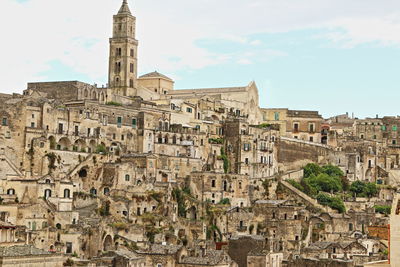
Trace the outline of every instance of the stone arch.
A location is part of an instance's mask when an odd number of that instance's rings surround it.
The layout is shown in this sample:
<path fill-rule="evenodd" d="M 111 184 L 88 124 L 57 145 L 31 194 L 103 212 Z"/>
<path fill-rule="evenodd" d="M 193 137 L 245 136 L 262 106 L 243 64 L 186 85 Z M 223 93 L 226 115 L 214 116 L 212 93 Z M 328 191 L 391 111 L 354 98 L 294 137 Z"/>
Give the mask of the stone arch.
<path fill-rule="evenodd" d="M 167 144 L 169 143 L 169 136 L 167 133 L 164 137 L 164 143 Z"/>
<path fill-rule="evenodd" d="M 189 219 L 192 220 L 197 220 L 197 210 L 195 206 L 192 206 L 189 210 Z"/>
<path fill-rule="evenodd" d="M 78 174 L 80 178 L 84 178 L 88 176 L 87 175 L 88 173 L 86 168 L 82 168 L 78 173 Z"/>
<path fill-rule="evenodd" d="M 84 98 L 88 98 L 89 93 L 87 89 L 84 89 Z"/>
<path fill-rule="evenodd" d="M 92 93 L 91 98 L 94 100 L 98 99 L 97 98 L 97 94 L 95 90 L 93 90 Z"/>
<path fill-rule="evenodd" d="M 60 139 L 58 143 L 60 149 L 65 150 L 69 150 L 69 149 L 71 145 L 71 141 L 66 137 L 64 137 Z"/>
<path fill-rule="evenodd" d="M 105 97 L 103 92 L 101 92 L 100 97 L 100 101 L 104 102 L 105 101 Z"/>
<path fill-rule="evenodd" d="M 169 131 L 169 122 L 167 121 L 165 122 L 164 123 L 164 129 L 165 131 Z"/>
<path fill-rule="evenodd" d="M 112 235 L 108 235 L 104 238 L 103 245 L 103 251 L 109 251 L 113 249 L 113 240 L 111 236 Z"/>
<path fill-rule="evenodd" d="M 92 153 L 96 152 L 97 144 L 95 140 L 90 140 L 89 145 L 89 152 Z"/>
<path fill-rule="evenodd" d="M 56 149 L 56 140 L 54 136 L 50 136 L 48 139 L 50 144 L 50 149 L 54 149 L 52 150 Z"/>
<path fill-rule="evenodd" d="M 173 135 L 172 139 L 172 143 L 175 144 L 177 144 L 177 136 L 175 135 Z"/>
<path fill-rule="evenodd" d="M 76 150 L 77 151 L 82 152 L 86 152 L 87 145 L 85 141 L 86 140 L 80 139 L 79 139 L 74 142 L 74 147 Z"/>

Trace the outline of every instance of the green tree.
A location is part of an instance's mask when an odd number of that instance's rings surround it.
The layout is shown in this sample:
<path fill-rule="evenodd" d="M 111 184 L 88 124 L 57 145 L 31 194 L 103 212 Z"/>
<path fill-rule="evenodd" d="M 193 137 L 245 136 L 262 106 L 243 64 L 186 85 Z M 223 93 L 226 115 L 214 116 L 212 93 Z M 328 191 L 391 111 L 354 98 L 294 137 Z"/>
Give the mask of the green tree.
<path fill-rule="evenodd" d="M 304 177 L 307 178 L 311 176 L 312 175 L 316 176 L 323 172 L 323 169 L 317 164 L 313 163 L 309 163 L 303 168 L 304 172 Z"/>

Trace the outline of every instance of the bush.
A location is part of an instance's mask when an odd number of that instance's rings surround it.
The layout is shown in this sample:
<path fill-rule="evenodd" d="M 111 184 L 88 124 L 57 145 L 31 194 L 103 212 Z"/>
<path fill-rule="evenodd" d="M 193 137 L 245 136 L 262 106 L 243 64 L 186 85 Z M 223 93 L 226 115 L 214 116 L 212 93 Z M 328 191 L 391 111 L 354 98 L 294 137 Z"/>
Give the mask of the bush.
<path fill-rule="evenodd" d="M 375 206 L 374 206 L 376 214 L 377 213 L 379 213 L 387 215 L 391 213 L 391 206 L 383 205 L 384 206 L 377 205 Z"/>
<path fill-rule="evenodd" d="M 229 205 L 230 203 L 230 199 L 229 198 L 225 198 L 223 199 L 218 203 L 224 205 Z"/>
<path fill-rule="evenodd" d="M 107 102 L 106 105 L 115 106 L 122 106 L 122 104 L 117 102 L 111 101 L 109 102 Z"/>
<path fill-rule="evenodd" d="M 96 153 L 107 153 L 107 148 L 103 145 L 97 145 L 96 149 Z"/>
<path fill-rule="evenodd" d="M 214 144 L 222 144 L 224 143 L 224 139 L 222 138 L 209 138 L 209 143 Z"/>
<path fill-rule="evenodd" d="M 286 181 L 289 183 L 294 187 L 303 192 L 305 191 L 303 186 L 299 183 L 293 179 L 290 179 Z"/>
<path fill-rule="evenodd" d="M 338 197 L 332 197 L 325 193 L 319 193 L 316 198 L 317 198 L 319 204 L 320 203 L 322 205 L 327 206 L 333 209 L 337 210 L 341 213 L 344 213 L 346 209 L 345 208 L 343 201 Z"/>
<path fill-rule="evenodd" d="M 377 195 L 378 191 L 377 185 L 374 183 L 368 183 L 360 181 L 356 181 L 352 183 L 349 190 L 358 197 L 372 197 L 376 195 Z"/>
<path fill-rule="evenodd" d="M 309 163 L 303 168 L 304 172 L 304 178 L 307 178 L 311 176 L 312 175 L 316 176 L 322 173 L 323 169 L 317 164 L 313 163 Z"/>

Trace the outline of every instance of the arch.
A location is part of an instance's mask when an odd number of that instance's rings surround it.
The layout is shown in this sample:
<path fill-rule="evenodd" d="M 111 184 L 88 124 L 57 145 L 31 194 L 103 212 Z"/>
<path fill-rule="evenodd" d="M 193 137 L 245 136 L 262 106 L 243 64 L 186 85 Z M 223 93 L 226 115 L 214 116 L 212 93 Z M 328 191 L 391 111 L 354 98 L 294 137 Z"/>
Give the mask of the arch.
<path fill-rule="evenodd" d="M 84 152 L 87 147 L 86 141 L 82 139 L 79 139 L 74 142 L 74 146 L 76 149 L 76 151 L 83 152 Z"/>
<path fill-rule="evenodd" d="M 169 124 L 170 123 L 166 122 L 164 124 L 164 129 L 165 131 L 169 131 Z"/>
<path fill-rule="evenodd" d="M 83 168 L 78 172 L 78 174 L 80 178 L 84 178 L 87 177 L 87 169 Z"/>
<path fill-rule="evenodd" d="M 55 149 L 56 147 L 56 141 L 54 136 L 50 136 L 48 139 L 50 144 L 50 149 Z"/>
<path fill-rule="evenodd" d="M 90 153 L 94 153 L 96 151 L 97 145 L 96 141 L 94 140 L 90 140 L 89 145 L 89 151 Z"/>
<path fill-rule="evenodd" d="M 97 99 L 97 95 L 95 91 L 92 91 L 92 99 L 95 100 Z"/>
<path fill-rule="evenodd" d="M 47 199 L 51 197 L 52 193 L 53 192 L 49 189 L 45 189 L 47 190 L 44 190 L 44 198 Z"/>
<path fill-rule="evenodd" d="M 113 249 L 113 241 L 111 236 L 109 235 L 107 235 L 104 240 L 103 245 L 103 251 L 109 251 Z"/>
<path fill-rule="evenodd" d="M 158 135 L 158 143 L 160 143 L 161 144 L 163 140 L 161 133 Z"/>
<path fill-rule="evenodd" d="M 167 144 L 169 143 L 169 137 L 167 133 L 164 138 L 164 143 Z"/>
<path fill-rule="evenodd" d="M 104 93 L 102 92 L 101 91 L 100 97 L 100 101 L 105 101 Z"/>
<path fill-rule="evenodd" d="M 15 195 L 15 189 L 11 188 L 7 190 L 7 195 Z"/>
<path fill-rule="evenodd" d="M 176 135 L 173 135 L 172 140 L 173 144 L 177 144 L 177 139 Z"/>
<path fill-rule="evenodd" d="M 56 228 L 60 230 L 62 227 L 60 223 L 57 223 L 56 226 Z"/>
<path fill-rule="evenodd" d="M 84 97 L 87 98 L 89 93 L 87 89 L 84 89 Z"/>
<path fill-rule="evenodd" d="M 67 137 L 64 137 L 60 139 L 58 143 L 59 147 L 63 150 L 69 150 L 70 146 L 71 146 L 71 142 L 70 141 Z"/>
<path fill-rule="evenodd" d="M 192 220 L 197 220 L 197 210 L 195 206 L 192 206 L 189 210 L 189 219 Z"/>
<path fill-rule="evenodd" d="M 36 221 L 32 222 L 32 231 L 36 231 L 36 222 L 34 222 Z"/>
<path fill-rule="evenodd" d="M 70 189 L 64 189 L 64 198 L 70 198 Z"/>

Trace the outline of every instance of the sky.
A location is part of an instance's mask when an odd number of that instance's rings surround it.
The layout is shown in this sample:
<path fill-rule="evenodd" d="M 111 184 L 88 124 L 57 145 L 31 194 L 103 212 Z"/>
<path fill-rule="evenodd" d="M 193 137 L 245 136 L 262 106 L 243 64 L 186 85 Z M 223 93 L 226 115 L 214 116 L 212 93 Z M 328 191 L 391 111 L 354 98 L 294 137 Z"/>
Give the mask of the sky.
<path fill-rule="evenodd" d="M 156 70 L 174 79 L 176 89 L 243 86 L 255 80 L 260 94 L 260 106 L 268 108 L 281 107 L 296 109 L 317 110 L 325 117 L 349 112 L 359 118 L 389 115 L 400 115 L 400 0 L 186 0 L 128 0 L 133 15 L 137 17 L 137 38 L 139 42 L 139 75 Z M 26 87 L 26 83 L 34 81 L 78 80 L 92 84 L 105 85 L 107 81 L 108 57 L 108 39 L 111 35 L 113 15 L 117 12 L 123 0 L 0 0 L 0 31 L 2 35 L 0 47 L 0 93 L 22 92 Z"/>

